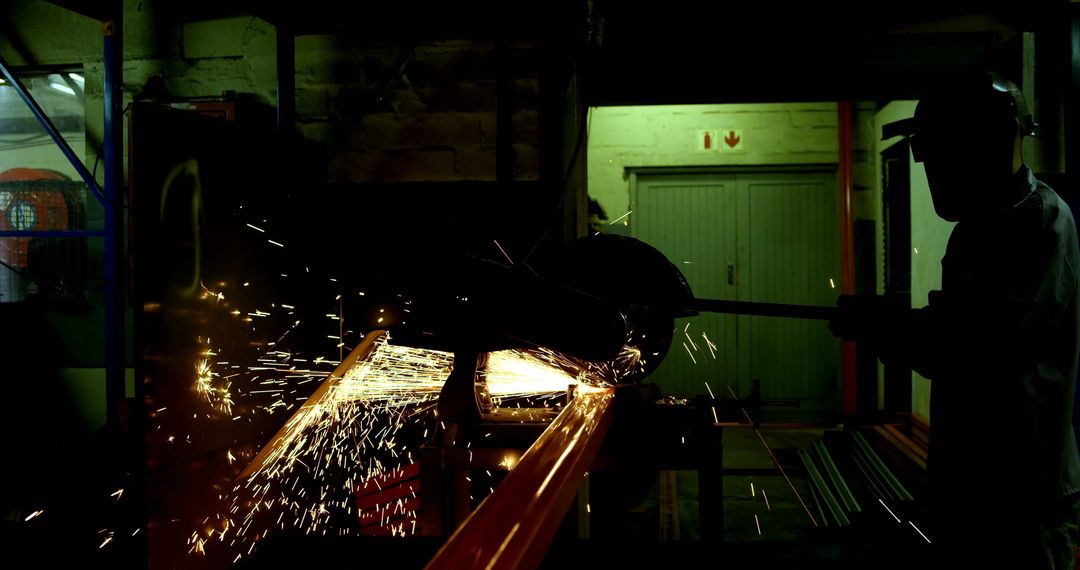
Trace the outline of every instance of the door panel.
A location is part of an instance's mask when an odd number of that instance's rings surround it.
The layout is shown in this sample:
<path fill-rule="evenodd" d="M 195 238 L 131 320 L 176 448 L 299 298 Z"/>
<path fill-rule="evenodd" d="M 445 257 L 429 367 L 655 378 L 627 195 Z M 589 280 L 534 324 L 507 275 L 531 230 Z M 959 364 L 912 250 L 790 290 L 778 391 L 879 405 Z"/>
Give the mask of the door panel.
<path fill-rule="evenodd" d="M 833 179 L 827 175 L 762 174 L 739 177 L 739 199 L 747 204 L 746 226 L 740 228 L 740 236 L 745 236 L 747 257 L 740 259 L 740 298 L 751 301 L 816 305 L 833 305 L 839 292 L 839 266 L 838 207 Z M 783 318 L 742 316 L 747 325 L 740 328 L 740 357 L 746 361 L 740 383 L 745 390 L 753 379 L 760 379 L 763 398 L 799 400 L 804 407 L 829 407 L 839 395 L 839 345 L 822 321 Z"/>
<path fill-rule="evenodd" d="M 735 244 L 737 227 L 735 215 L 735 178 L 730 176 L 712 176 L 687 175 L 639 178 L 632 206 L 631 234 L 660 250 L 682 270 L 696 296 L 706 298 L 735 299 L 735 287 L 727 282 L 727 265 L 736 265 Z M 737 341 L 735 333 L 736 317 L 729 315 L 703 314 L 677 321 L 675 338 L 668 356 L 647 381 L 659 384 L 663 394 L 686 396 L 706 393 L 706 380 L 714 391 L 737 381 Z"/>
<path fill-rule="evenodd" d="M 659 249 L 684 272 L 696 297 L 821 305 L 833 305 L 839 290 L 838 206 L 832 173 L 764 173 L 637 175 L 632 194 L 631 234 Z M 832 409 L 839 404 L 839 345 L 820 321 L 710 314 L 677 321 L 675 340 L 666 360 L 648 380 L 659 384 L 664 394 L 690 396 L 706 393 L 705 382 L 720 396 L 730 386 L 741 394 L 748 393 L 752 380 L 760 379 L 764 398 L 797 400 L 806 409 Z M 705 337 L 716 347 L 710 350 Z"/>

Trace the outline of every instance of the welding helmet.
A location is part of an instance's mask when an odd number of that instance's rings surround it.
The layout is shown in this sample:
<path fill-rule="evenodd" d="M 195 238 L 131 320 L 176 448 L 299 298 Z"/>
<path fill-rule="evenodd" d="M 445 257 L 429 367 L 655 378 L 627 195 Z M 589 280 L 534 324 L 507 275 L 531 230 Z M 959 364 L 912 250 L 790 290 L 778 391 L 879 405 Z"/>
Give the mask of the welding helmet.
<path fill-rule="evenodd" d="M 944 220 L 955 221 L 992 199 L 986 194 L 1010 179 L 1013 172 L 1013 148 L 1016 135 L 1034 136 L 1038 128 L 1020 91 L 1015 84 L 988 71 L 961 71 L 929 90 L 919 101 L 913 117 L 883 125 L 883 140 L 899 136 L 908 137 L 913 159 L 924 164 L 936 211 Z"/>
<path fill-rule="evenodd" d="M 944 142 L 948 135 L 980 134 L 995 127 L 1005 129 L 1018 128 L 1022 136 L 1036 136 L 1038 127 L 1029 111 L 1023 94 L 1013 82 L 1003 79 L 995 72 L 963 72 L 937 87 L 922 98 L 917 105 L 914 117 L 885 124 L 882 128 L 882 140 L 900 136 L 909 137 L 915 161 L 920 162 L 933 155 L 937 149 L 935 143 Z"/>

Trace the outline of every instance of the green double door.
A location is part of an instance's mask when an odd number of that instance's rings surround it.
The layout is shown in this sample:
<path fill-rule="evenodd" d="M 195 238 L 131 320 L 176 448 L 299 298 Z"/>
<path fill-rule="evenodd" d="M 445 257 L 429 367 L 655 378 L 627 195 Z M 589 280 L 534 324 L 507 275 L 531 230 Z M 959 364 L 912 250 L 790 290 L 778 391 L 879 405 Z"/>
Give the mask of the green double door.
<path fill-rule="evenodd" d="M 640 172 L 632 173 L 630 234 L 656 247 L 684 272 L 696 296 L 701 298 L 833 306 L 840 290 L 837 188 L 833 171 L 754 171 L 729 174 L 721 173 L 664 174 Z M 795 401 L 804 412 L 838 410 L 840 389 L 840 343 L 830 335 L 824 322 L 783 318 L 712 314 L 704 314 L 676 322 L 675 340 L 665 361 L 649 380 L 660 385 L 664 395 L 689 396 L 707 393 L 706 383 L 717 396 L 746 395 L 754 379 L 760 380 L 763 398 Z"/>

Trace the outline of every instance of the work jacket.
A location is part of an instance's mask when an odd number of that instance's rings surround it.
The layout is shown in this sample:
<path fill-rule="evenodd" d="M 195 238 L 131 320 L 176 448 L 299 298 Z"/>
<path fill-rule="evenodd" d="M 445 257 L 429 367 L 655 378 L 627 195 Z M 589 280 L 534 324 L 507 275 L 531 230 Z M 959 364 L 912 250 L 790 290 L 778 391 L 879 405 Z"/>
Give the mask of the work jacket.
<path fill-rule="evenodd" d="M 912 368 L 931 380 L 931 437 L 929 467 L 931 483 L 938 508 L 967 512 L 965 517 L 1044 510 L 1062 498 L 1080 492 L 1080 461 L 1072 419 L 1078 360 L 1080 255 L 1072 212 L 1055 191 L 1040 181 L 1024 165 L 1012 181 L 1009 205 L 960 220 L 952 231 L 942 263 L 942 288 L 931 293 L 929 306 L 909 312 L 906 341 L 900 343 Z"/>

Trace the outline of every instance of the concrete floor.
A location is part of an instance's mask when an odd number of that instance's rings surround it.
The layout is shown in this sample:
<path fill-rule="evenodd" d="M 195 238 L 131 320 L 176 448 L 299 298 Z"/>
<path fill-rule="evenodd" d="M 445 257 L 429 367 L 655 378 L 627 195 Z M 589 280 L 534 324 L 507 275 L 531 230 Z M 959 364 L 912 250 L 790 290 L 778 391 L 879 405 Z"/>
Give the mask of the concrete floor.
<path fill-rule="evenodd" d="M 884 568 L 899 567 L 926 554 L 909 536 L 899 534 L 874 503 L 865 514 L 852 515 L 852 525 L 844 528 L 822 526 L 823 519 L 811 494 L 796 450 L 811 450 L 814 442 L 823 438 L 825 428 L 795 429 L 763 429 L 761 435 L 789 477 L 783 476 L 757 434 L 749 426 L 725 428 L 723 435 L 724 471 L 723 480 L 724 538 L 722 543 L 700 539 L 698 531 L 698 473 L 693 471 L 674 472 L 674 478 L 678 500 L 678 540 L 661 540 L 664 515 L 660 507 L 661 484 L 655 484 L 638 509 L 644 522 L 633 529 L 637 534 L 618 548 L 621 559 L 636 568 L 642 560 L 674 563 L 696 560 L 696 556 L 721 557 L 735 567 L 782 564 L 802 568 Z M 572 561 L 581 562 L 602 546 L 605 536 L 574 552 Z M 543 567 L 561 568 L 568 558 L 559 558 L 557 549 Z"/>
<path fill-rule="evenodd" d="M 822 438 L 823 429 L 808 429 L 762 430 L 762 436 L 787 473 L 791 484 L 780 473 L 762 442 L 752 428 L 725 428 L 724 435 L 724 518 L 725 542 L 791 542 L 805 540 L 814 523 L 792 488 L 791 483 L 813 514 L 814 506 L 796 454 L 797 449 L 810 449 L 814 441 Z"/>
<path fill-rule="evenodd" d="M 602 481 L 599 473 L 592 474 L 592 510 L 590 538 L 582 540 L 578 537 L 577 514 L 573 508 L 538 567 L 560 570 L 575 568 L 645 568 L 671 570 L 685 567 L 874 569 L 918 567 L 917 561 L 925 559 L 925 548 L 897 532 L 897 528 L 871 500 L 862 516 L 854 517 L 850 527 L 816 527 L 752 429 L 748 427 L 731 427 L 724 430 L 724 541 L 702 540 L 698 533 L 698 479 L 695 471 L 674 472 L 677 502 L 679 539 L 661 540 L 662 513 L 660 508 L 661 484 L 646 477 L 630 480 L 611 478 Z M 338 563 L 363 552 L 363 561 L 374 567 L 388 561 L 396 568 L 421 568 L 442 544 L 441 537 L 413 537 L 405 549 L 399 541 L 301 537 L 271 542 L 260 556 L 245 567 L 291 567 Z M 821 429 L 765 429 L 762 434 L 815 517 L 819 516 L 810 496 L 796 449 L 807 449 L 826 432 Z M 600 501 L 605 490 L 610 498 L 628 499 L 604 508 Z"/>

